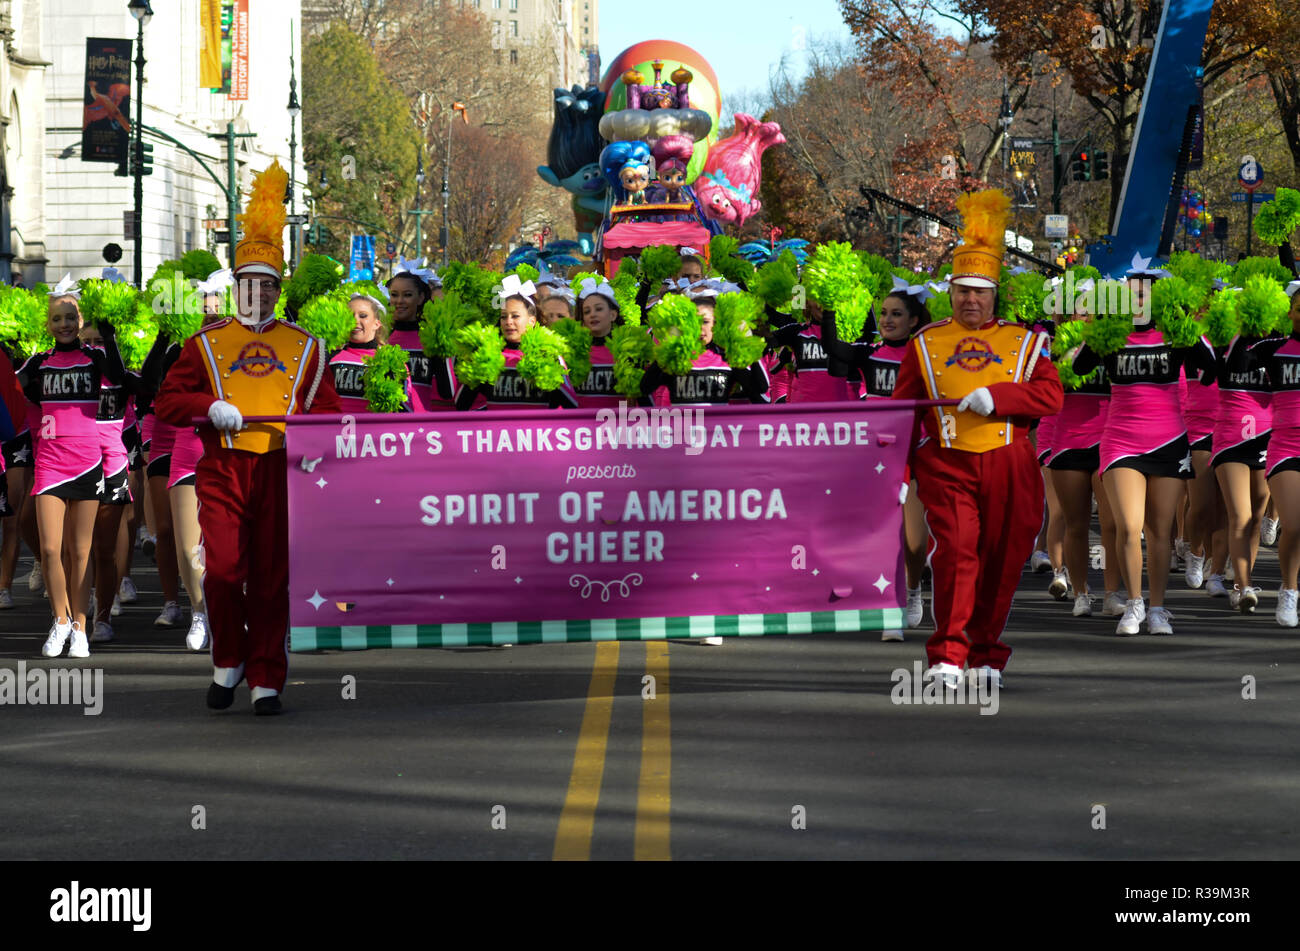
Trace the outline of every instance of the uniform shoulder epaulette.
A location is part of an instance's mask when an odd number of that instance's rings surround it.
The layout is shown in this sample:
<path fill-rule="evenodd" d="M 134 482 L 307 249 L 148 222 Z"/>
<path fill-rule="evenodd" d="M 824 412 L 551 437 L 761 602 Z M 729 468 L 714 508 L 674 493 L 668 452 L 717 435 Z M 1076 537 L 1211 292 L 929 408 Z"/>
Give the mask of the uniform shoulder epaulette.
<path fill-rule="evenodd" d="M 230 323 L 234 319 L 231 317 L 225 317 L 203 325 L 199 329 L 198 333 L 203 333 L 222 328 Z"/>
<path fill-rule="evenodd" d="M 286 319 L 281 319 L 280 323 L 298 332 L 307 337 L 315 337 L 310 331 L 295 323 Z"/>
<path fill-rule="evenodd" d="M 952 322 L 952 318 L 943 318 L 945 319 L 936 320 L 919 328 L 914 335 L 919 334 L 927 330 L 945 326 Z"/>

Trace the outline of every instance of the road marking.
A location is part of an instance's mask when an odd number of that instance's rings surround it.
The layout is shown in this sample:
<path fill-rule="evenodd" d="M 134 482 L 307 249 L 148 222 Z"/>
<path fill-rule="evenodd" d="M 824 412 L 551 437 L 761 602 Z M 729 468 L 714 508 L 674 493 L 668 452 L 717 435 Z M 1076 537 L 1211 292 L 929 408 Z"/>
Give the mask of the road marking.
<path fill-rule="evenodd" d="M 619 641 L 605 641 L 597 644 L 594 665 L 567 794 L 557 830 L 552 860 L 589 860 L 595 813 L 602 781 L 613 699 L 613 688 L 618 669 Z"/>
<path fill-rule="evenodd" d="M 670 835 L 671 750 L 669 699 L 669 644 L 665 641 L 646 641 L 645 645 L 646 655 L 646 672 L 654 677 L 655 698 L 642 700 L 643 727 L 640 774 L 637 799 L 634 856 L 637 861 L 671 860 Z"/>

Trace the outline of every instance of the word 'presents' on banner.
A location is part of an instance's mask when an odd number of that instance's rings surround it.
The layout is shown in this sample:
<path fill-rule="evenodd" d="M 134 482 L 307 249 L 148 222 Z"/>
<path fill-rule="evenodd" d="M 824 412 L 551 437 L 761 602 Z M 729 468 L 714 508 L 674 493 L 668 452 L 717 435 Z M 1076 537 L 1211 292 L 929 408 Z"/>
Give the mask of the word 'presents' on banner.
<path fill-rule="evenodd" d="M 909 401 L 872 401 L 768 408 L 641 409 L 291 417 L 288 426 L 292 649 L 661 637 L 697 633 L 764 634 L 902 626 L 901 488 L 915 409 Z"/>

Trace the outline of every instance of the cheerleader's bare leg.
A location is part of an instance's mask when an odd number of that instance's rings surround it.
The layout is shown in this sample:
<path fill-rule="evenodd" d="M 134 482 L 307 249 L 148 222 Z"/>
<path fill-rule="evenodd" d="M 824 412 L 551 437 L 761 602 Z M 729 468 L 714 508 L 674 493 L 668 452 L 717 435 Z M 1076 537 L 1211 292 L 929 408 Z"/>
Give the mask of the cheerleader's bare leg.
<path fill-rule="evenodd" d="M 1180 503 L 1185 489 L 1184 480 L 1173 477 L 1152 476 L 1147 478 L 1146 506 L 1147 544 L 1148 581 L 1151 607 L 1162 607 L 1167 586 L 1172 545 L 1170 539 L 1177 507 Z"/>
<path fill-rule="evenodd" d="M 1054 518 L 1061 524 L 1062 541 L 1061 546 L 1063 561 L 1077 597 L 1088 593 L 1089 548 L 1088 544 L 1091 516 L 1091 474 L 1085 471 L 1056 469 L 1048 469 L 1052 493 L 1059 502 Z"/>
<path fill-rule="evenodd" d="M 1281 585 L 1284 589 L 1295 590 L 1300 572 L 1300 471 L 1290 470 L 1277 473 L 1268 480 L 1277 516 L 1280 520 L 1280 529 L 1277 546 L 1281 570 Z"/>

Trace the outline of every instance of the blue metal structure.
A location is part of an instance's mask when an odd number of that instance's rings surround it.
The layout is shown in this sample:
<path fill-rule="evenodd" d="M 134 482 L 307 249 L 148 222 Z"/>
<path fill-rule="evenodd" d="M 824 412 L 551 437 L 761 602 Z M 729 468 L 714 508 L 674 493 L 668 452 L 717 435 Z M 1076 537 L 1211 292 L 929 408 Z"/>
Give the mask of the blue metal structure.
<path fill-rule="evenodd" d="M 1196 103 L 1202 53 L 1214 0 L 1166 0 L 1156 40 L 1124 180 L 1113 234 L 1089 246 L 1089 263 L 1108 277 L 1122 277 L 1136 252 L 1148 257 L 1156 255 L 1182 147 L 1189 108 Z"/>

